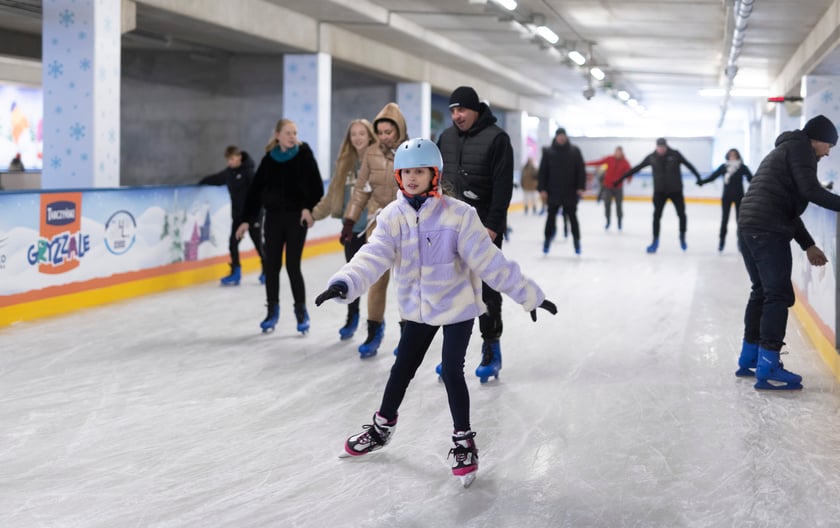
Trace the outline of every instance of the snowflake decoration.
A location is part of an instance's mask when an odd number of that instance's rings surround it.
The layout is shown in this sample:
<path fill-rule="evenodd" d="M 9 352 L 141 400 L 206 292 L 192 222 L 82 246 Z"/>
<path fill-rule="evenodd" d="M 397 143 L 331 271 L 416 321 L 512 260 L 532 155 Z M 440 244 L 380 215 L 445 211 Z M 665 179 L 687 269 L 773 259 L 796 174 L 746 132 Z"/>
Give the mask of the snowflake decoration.
<path fill-rule="evenodd" d="M 827 90 L 822 94 L 821 98 L 823 103 L 828 103 L 832 101 L 833 99 L 833 92 Z"/>
<path fill-rule="evenodd" d="M 62 163 L 61 158 L 57 156 L 53 156 L 50 160 L 50 166 L 55 169 L 60 168 Z"/>
<path fill-rule="evenodd" d="M 111 129 L 110 129 L 108 133 L 108 138 L 109 142 L 113 143 L 116 139 L 116 135 L 115 130 Z"/>
<path fill-rule="evenodd" d="M 59 14 L 59 23 L 66 28 L 74 24 L 75 14 L 71 11 L 66 9 Z"/>
<path fill-rule="evenodd" d="M 83 161 L 87 161 L 88 159 L 88 155 L 87 153 L 83 153 L 82 155 L 81 153 L 80 159 Z"/>
<path fill-rule="evenodd" d="M 63 74 L 63 64 L 56 60 L 54 60 L 49 64 L 47 66 L 47 75 L 53 78 L 56 79 Z"/>
<path fill-rule="evenodd" d="M 59 41 L 59 39 L 57 38 L 52 38 L 51 40 L 51 44 L 54 46 L 58 45 Z"/>
<path fill-rule="evenodd" d="M 85 39 L 87 35 L 86 32 L 82 31 L 81 30 L 78 34 L 78 38 L 79 40 L 83 40 Z"/>
<path fill-rule="evenodd" d="M 57 114 L 61 114 L 63 110 L 62 106 L 57 106 L 54 111 Z"/>
<path fill-rule="evenodd" d="M 81 124 L 77 122 L 70 127 L 70 136 L 74 139 L 78 141 L 85 136 L 85 126 L 81 125 Z"/>

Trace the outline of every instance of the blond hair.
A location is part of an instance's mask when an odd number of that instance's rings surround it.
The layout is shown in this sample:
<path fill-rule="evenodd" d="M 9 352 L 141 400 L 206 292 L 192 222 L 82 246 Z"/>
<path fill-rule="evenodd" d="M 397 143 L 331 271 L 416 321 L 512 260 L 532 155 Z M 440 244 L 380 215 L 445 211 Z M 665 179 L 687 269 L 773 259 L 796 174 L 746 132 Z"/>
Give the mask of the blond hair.
<path fill-rule="evenodd" d="M 351 130 L 354 125 L 359 124 L 363 125 L 367 133 L 368 137 L 367 148 L 377 141 L 373 127 L 368 119 L 353 119 L 349 124 L 336 161 L 336 171 L 335 176 L 346 177 L 347 173 L 355 170 L 359 160 L 359 155 L 351 141 Z"/>
<path fill-rule="evenodd" d="M 277 123 L 274 129 L 274 133 L 265 148 L 265 152 L 269 152 L 278 145 L 278 141 L 275 135 L 280 132 L 285 126 L 290 124 L 296 126 L 296 124 L 293 120 L 286 118 L 281 118 Z"/>

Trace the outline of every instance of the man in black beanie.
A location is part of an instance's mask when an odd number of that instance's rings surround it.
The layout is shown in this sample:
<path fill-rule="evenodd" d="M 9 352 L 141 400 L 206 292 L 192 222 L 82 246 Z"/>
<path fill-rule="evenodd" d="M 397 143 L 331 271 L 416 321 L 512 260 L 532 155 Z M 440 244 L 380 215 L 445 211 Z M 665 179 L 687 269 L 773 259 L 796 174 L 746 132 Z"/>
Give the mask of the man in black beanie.
<path fill-rule="evenodd" d="M 745 328 L 736 377 L 757 377 L 755 388 L 761 390 L 802 390 L 801 377 L 785 369 L 778 357 L 784 341 L 788 310 L 794 303 L 795 298 L 791 282 L 792 260 L 790 241 L 794 239 L 805 252 L 810 263 L 815 266 L 826 265 L 826 255 L 816 246 L 800 217 L 810 202 L 834 211 L 840 211 L 840 197 L 826 190 L 817 179 L 817 164 L 838 141 L 838 133 L 834 124 L 824 116 L 818 115 L 807 122 L 803 129 L 784 132 L 776 139 L 775 147 L 761 162 L 742 201 L 738 223 L 738 243 L 752 285 L 744 316 Z"/>
<path fill-rule="evenodd" d="M 495 124 L 497 120 L 488 106 L 480 101 L 475 90 L 468 86 L 460 86 L 453 91 L 449 100 L 449 107 L 453 125 L 442 132 L 437 144 L 442 154 L 443 166 L 442 184 L 446 193 L 473 206 L 476 210 L 493 243 L 500 249 L 506 229 L 506 217 L 513 190 L 513 151 L 509 135 Z M 476 375 L 484 382 L 490 377 L 498 377 L 501 361 L 500 338 L 502 334 L 502 299 L 500 293 L 483 283 L 482 297 L 488 311 L 478 319 L 483 342 L 481 363 L 476 370 Z"/>

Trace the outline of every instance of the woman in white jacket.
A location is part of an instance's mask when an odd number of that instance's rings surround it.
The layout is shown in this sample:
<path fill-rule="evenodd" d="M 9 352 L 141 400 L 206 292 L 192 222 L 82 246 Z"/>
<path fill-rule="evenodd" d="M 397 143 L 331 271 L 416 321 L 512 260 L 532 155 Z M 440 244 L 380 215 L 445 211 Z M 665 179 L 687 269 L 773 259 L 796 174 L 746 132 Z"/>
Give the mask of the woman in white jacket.
<path fill-rule="evenodd" d="M 388 443 L 397 421 L 398 410 L 408 386 L 439 328 L 444 332 L 441 376 L 446 388 L 454 426 L 452 471 L 467 487 L 475 477 L 478 457 L 469 418 L 469 395 L 463 372 L 464 359 L 475 319 L 486 310 L 482 297 L 482 281 L 508 295 L 530 312 L 535 321 L 537 306 L 556 314 L 556 309 L 535 282 L 522 275 L 517 264 L 508 260 L 491 241 L 475 210 L 465 202 L 440 196 L 442 161 L 439 150 L 432 141 L 413 138 L 399 146 L 394 159 L 395 177 L 401 192 L 397 199 L 383 209 L 368 243 L 329 280 L 329 287 L 316 300 L 316 306 L 333 297 L 347 304 L 365 291 L 390 268 L 397 288 L 400 315 L 405 325 L 379 410 L 374 414 L 372 423 L 346 441 L 344 456 L 363 455 L 383 447 Z"/>

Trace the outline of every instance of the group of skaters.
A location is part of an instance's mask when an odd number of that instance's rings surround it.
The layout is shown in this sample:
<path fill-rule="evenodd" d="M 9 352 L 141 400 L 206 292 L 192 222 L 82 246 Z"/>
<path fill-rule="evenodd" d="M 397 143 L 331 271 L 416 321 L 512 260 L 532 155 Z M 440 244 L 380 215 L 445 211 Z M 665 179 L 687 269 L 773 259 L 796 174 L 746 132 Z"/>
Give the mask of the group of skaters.
<path fill-rule="evenodd" d="M 465 358 L 476 317 L 481 335 L 481 360 L 475 374 L 484 382 L 501 369 L 502 291 L 537 319 L 537 307 L 556 315 L 557 309 L 537 284 L 501 251 L 513 186 L 513 153 L 510 139 L 472 87 L 461 86 L 448 99 L 452 123 L 435 142 L 410 137 L 400 106 L 389 102 L 371 122 L 359 118 L 349 123 L 326 195 L 312 150 L 298 138 L 294 121 L 281 119 L 254 174 L 248 154 L 231 147 L 226 153 L 228 169 L 202 182 L 228 185 L 232 200 L 231 274 L 221 281 L 231 285 L 241 280 L 236 244 L 248 232 L 261 252 L 268 313 L 260 325 L 264 332 L 273 329 L 279 318 L 279 278 L 283 252 L 292 291 L 298 332 L 306 333 L 310 325 L 300 261 L 308 227 L 327 216 L 342 219 L 340 238 L 347 263 L 332 276 L 314 302 L 319 306 L 330 298 L 347 305 L 347 317 L 338 334 L 341 341 L 353 337 L 360 322 L 360 297 L 367 292 L 367 337 L 358 349 L 362 359 L 376 355 L 384 337 L 385 293 L 393 272 L 400 319 L 400 338 L 382 400 L 370 423 L 346 440 L 342 456 L 361 456 L 382 448 L 392 439 L 405 393 L 439 329 L 443 328 L 442 360 L 437 370 L 446 389 L 453 424 L 452 471 L 468 487 L 478 471 L 478 451 L 470 421 L 469 394 L 464 375 Z M 622 183 L 649 165 L 653 173 L 653 240 L 647 251 L 653 254 L 659 245 L 659 223 L 666 201 L 673 202 L 680 220 L 680 245 L 685 249 L 686 220 L 680 166 L 687 166 L 699 185 L 724 177 L 723 212 L 719 249 L 724 247 L 729 208 L 736 205 L 739 247 L 752 284 L 745 314 L 745 329 L 737 376 L 756 376 L 756 389 L 801 390 L 801 377 L 786 370 L 779 361 L 788 309 L 792 304 L 790 240 L 795 238 L 813 265 L 825 265 L 826 259 L 799 219 L 809 201 L 840 212 L 840 198 L 823 188 L 817 180 L 817 163 L 837 141 L 837 130 L 828 118 L 816 116 L 801 129 L 783 133 L 753 176 L 734 148 L 727 153 L 726 162 L 705 178 L 663 138 L 657 139 L 656 150 L 631 169 L 621 150 L 590 165 L 608 165 L 603 184 L 608 229 L 610 225 L 610 202 L 615 201 L 619 230 L 622 222 Z M 556 232 L 556 214 L 561 210 L 571 229 L 576 253 L 581 251 L 576 207 L 585 189 L 585 163 L 579 149 L 570 142 L 565 130 L 560 127 L 535 172 L 540 205 L 547 208 L 544 249 L 547 253 Z M 526 209 L 536 213 L 537 202 L 526 198 Z M 264 243 L 261 249 L 256 227 L 260 222 Z M 741 179 L 752 181 L 745 195 Z M 239 179 L 250 179 L 250 185 L 239 186 Z"/>

